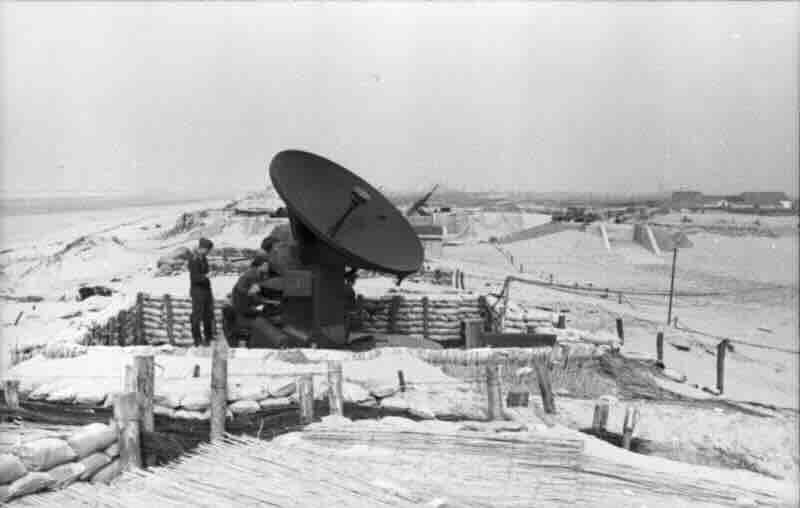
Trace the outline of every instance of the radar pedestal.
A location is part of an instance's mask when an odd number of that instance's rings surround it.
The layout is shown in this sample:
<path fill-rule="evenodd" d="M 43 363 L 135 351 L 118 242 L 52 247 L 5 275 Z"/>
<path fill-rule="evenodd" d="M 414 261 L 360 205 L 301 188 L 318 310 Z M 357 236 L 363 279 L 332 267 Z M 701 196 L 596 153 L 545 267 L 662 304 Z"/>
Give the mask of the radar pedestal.
<path fill-rule="evenodd" d="M 286 204 L 302 267 L 285 273 L 283 322 L 287 325 L 305 332 L 319 345 L 347 345 L 349 336 L 346 315 L 349 288 L 345 281 L 345 269 L 367 269 L 396 276 L 400 280 L 420 269 L 423 259 L 423 248 L 417 236 L 404 216 L 379 192 L 358 176 L 333 162 L 308 152 L 290 150 L 278 153 L 271 162 L 269 172 L 274 187 Z"/>

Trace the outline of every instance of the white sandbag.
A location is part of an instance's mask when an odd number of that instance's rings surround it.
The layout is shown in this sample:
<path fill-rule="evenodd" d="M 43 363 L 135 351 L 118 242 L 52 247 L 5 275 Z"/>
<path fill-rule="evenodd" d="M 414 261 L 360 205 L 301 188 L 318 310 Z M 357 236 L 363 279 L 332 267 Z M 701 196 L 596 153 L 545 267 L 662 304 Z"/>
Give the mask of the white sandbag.
<path fill-rule="evenodd" d="M 113 391 L 114 388 L 105 383 L 101 383 L 86 380 L 88 381 L 81 381 L 75 385 L 75 396 L 74 403 L 78 404 L 94 406 L 102 406 L 109 393 Z"/>
<path fill-rule="evenodd" d="M 229 405 L 228 408 L 234 415 L 246 414 L 250 414 L 258 412 L 260 410 L 260 406 L 258 402 L 251 400 L 239 400 Z"/>
<path fill-rule="evenodd" d="M 27 471 L 23 463 L 17 456 L 10 454 L 0 454 L 0 485 L 9 484 L 22 477 L 27 473 Z"/>
<path fill-rule="evenodd" d="M 193 420 L 206 421 L 210 419 L 210 410 L 200 411 L 194 411 L 182 409 L 175 411 L 175 419 L 182 419 Z"/>
<path fill-rule="evenodd" d="M 181 401 L 181 408 L 190 411 L 202 411 L 210 407 L 210 387 L 204 390 L 190 392 L 184 395 Z"/>
<path fill-rule="evenodd" d="M 180 383 L 171 382 L 173 383 L 156 383 L 155 391 L 153 399 L 154 402 L 154 406 L 160 406 L 175 409 L 180 407 L 185 392 Z"/>
<path fill-rule="evenodd" d="M 372 398 L 369 391 L 357 384 L 346 381 L 342 383 L 342 389 L 343 401 L 351 403 L 357 403 L 368 400 Z"/>
<path fill-rule="evenodd" d="M 380 407 L 388 410 L 401 411 L 407 411 L 409 407 L 408 403 L 403 396 L 396 395 L 391 397 L 385 398 L 380 401 Z"/>
<path fill-rule="evenodd" d="M 120 459 L 116 459 L 111 462 L 99 470 L 91 477 L 90 482 L 93 483 L 98 483 L 109 484 L 122 473 L 122 464 Z"/>
<path fill-rule="evenodd" d="M 112 459 L 107 454 L 100 452 L 91 455 L 83 459 L 79 463 L 84 466 L 84 471 L 80 476 L 80 480 L 87 481 L 98 471 L 110 463 Z"/>
<path fill-rule="evenodd" d="M 49 382 L 41 384 L 31 392 L 28 396 L 29 399 L 34 400 L 44 400 L 48 397 L 51 392 L 57 390 L 59 382 Z"/>
<path fill-rule="evenodd" d="M 264 378 L 250 377 L 248 378 L 229 379 L 228 387 L 227 400 L 233 402 L 243 400 L 257 401 L 269 397 L 269 387 Z"/>
<path fill-rule="evenodd" d="M 153 409 L 154 415 L 158 415 L 165 416 L 171 418 L 175 418 L 175 409 L 170 407 L 166 407 L 161 405 L 154 405 Z"/>
<path fill-rule="evenodd" d="M 399 389 L 398 386 L 385 385 L 383 386 L 376 386 L 372 387 L 369 391 L 372 395 L 378 398 L 383 398 L 390 397 L 397 393 Z"/>
<path fill-rule="evenodd" d="M 59 489 L 64 488 L 79 480 L 81 475 L 85 473 L 86 467 L 80 462 L 70 462 L 51 469 L 47 472 L 53 479 L 55 481 L 54 488 Z"/>
<path fill-rule="evenodd" d="M 77 454 L 64 440 L 55 438 L 45 438 L 29 442 L 15 447 L 14 452 L 20 459 L 29 471 L 40 471 L 47 470 L 64 463 L 73 461 L 77 458 Z"/>
<path fill-rule="evenodd" d="M 103 450 L 112 444 L 117 440 L 117 428 L 100 423 L 93 423 L 85 426 L 68 438 L 67 442 L 81 459 L 99 451 Z"/>
<path fill-rule="evenodd" d="M 70 384 L 59 384 L 59 386 L 47 395 L 46 400 L 49 402 L 65 404 L 70 404 L 74 401 L 76 394 L 75 388 Z"/>
<path fill-rule="evenodd" d="M 274 398 L 287 397 L 295 393 L 296 389 L 296 383 L 294 378 L 288 377 L 276 377 L 274 378 L 267 378 L 267 387 L 269 395 Z"/>
<path fill-rule="evenodd" d="M 52 488 L 55 484 L 55 480 L 47 473 L 39 472 L 31 472 L 9 485 L 8 496 L 9 499 L 20 497 L 38 492 Z"/>
<path fill-rule="evenodd" d="M 295 405 L 295 402 L 291 399 L 287 397 L 279 397 L 277 398 L 266 398 L 259 401 L 259 405 L 262 410 L 267 410 L 284 409 Z"/>
<path fill-rule="evenodd" d="M 119 442 L 117 441 L 105 449 L 104 452 L 107 456 L 113 459 L 119 456 L 120 451 Z"/>

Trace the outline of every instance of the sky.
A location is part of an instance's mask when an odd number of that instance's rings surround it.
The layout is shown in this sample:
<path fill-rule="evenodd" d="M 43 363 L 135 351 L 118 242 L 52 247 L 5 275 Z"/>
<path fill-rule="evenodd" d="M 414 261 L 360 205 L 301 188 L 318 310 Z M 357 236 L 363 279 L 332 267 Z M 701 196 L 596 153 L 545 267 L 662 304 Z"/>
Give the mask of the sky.
<path fill-rule="evenodd" d="M 283 148 L 307 149 L 340 163 L 376 185 L 395 190 L 422 189 L 438 182 L 457 189 L 637 193 L 692 188 L 718 194 L 751 190 L 781 190 L 798 194 L 798 38 L 800 15 L 798 3 L 563 2 L 559 3 L 260 3 L 130 2 L 114 3 L 0 3 L 0 195 L 108 193 L 167 193 L 181 195 L 221 195 L 265 188 L 269 159 Z"/>

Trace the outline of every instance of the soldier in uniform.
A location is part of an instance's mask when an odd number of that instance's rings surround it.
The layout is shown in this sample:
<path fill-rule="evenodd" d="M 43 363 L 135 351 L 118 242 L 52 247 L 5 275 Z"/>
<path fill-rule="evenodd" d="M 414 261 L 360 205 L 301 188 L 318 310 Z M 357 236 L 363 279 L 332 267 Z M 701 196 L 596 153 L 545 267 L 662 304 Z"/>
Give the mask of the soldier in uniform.
<path fill-rule="evenodd" d="M 188 266 L 190 277 L 190 293 L 192 308 L 190 319 L 191 323 L 191 330 L 195 346 L 209 345 L 214 336 L 214 301 L 208 276 L 209 270 L 207 255 L 213 247 L 213 243 L 205 238 L 201 238 L 198 243 L 198 247 L 192 253 L 188 261 Z M 202 340 L 200 330 L 202 323 L 205 340 Z"/>

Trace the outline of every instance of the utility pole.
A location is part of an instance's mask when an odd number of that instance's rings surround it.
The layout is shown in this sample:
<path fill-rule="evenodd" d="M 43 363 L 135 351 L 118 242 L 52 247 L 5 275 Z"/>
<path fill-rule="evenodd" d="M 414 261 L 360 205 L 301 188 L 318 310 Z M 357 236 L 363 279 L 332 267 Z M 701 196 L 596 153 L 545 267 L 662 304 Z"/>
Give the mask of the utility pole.
<path fill-rule="evenodd" d="M 671 322 L 671 318 L 673 303 L 674 285 L 676 266 L 676 261 L 678 249 L 676 245 L 673 250 L 673 258 L 671 276 L 670 288 L 669 301 L 668 312 L 667 325 L 669 326 Z"/>

